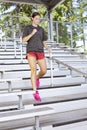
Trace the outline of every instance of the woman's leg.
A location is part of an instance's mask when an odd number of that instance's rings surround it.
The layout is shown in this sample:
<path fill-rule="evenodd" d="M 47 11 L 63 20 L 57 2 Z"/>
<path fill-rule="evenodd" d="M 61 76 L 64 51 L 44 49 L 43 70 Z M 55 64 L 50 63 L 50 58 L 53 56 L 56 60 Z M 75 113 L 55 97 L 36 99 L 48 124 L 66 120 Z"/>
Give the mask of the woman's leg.
<path fill-rule="evenodd" d="M 37 92 L 36 81 L 36 57 L 32 56 L 28 56 L 28 62 L 30 66 L 31 70 L 31 81 L 33 89 L 35 92 L 34 94 L 33 92 L 34 99 L 37 101 L 41 101 L 41 100 L 38 90 Z"/>
<path fill-rule="evenodd" d="M 31 80 L 32 86 L 34 91 L 36 91 L 36 57 L 30 55 L 29 57 L 28 55 L 28 61 L 31 71 Z"/>
<path fill-rule="evenodd" d="M 40 68 L 40 71 L 36 76 L 37 79 L 41 78 L 42 76 L 46 74 L 47 70 L 46 59 L 44 58 L 42 59 L 41 59 L 37 61 Z"/>

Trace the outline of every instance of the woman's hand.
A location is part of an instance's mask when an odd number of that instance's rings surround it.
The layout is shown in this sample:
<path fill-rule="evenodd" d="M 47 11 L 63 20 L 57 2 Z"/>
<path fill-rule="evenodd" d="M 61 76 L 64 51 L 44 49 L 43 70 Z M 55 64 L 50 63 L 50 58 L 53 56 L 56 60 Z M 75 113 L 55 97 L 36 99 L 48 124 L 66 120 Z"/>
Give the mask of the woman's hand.
<path fill-rule="evenodd" d="M 50 48 L 47 48 L 49 54 L 51 54 L 51 52 L 52 52 Z"/>
<path fill-rule="evenodd" d="M 49 54 L 51 54 L 51 50 L 48 46 L 44 40 L 43 43 L 43 44 L 46 49 L 47 49 Z"/>
<path fill-rule="evenodd" d="M 33 29 L 32 33 L 22 39 L 22 42 L 26 42 L 38 31 L 35 29 Z"/>
<path fill-rule="evenodd" d="M 38 31 L 35 29 L 34 28 L 31 34 L 32 34 L 32 36 Z"/>

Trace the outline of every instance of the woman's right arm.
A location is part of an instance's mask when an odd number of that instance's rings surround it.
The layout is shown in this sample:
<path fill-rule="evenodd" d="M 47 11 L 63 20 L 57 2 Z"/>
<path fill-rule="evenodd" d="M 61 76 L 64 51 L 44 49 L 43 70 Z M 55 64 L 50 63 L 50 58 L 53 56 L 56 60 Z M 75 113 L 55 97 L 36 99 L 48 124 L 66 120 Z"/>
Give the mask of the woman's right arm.
<path fill-rule="evenodd" d="M 26 42 L 33 36 L 32 33 L 27 36 L 23 38 L 22 37 L 22 42 Z"/>
<path fill-rule="evenodd" d="M 22 38 L 22 42 L 26 42 L 38 31 L 35 29 L 33 29 L 32 33 Z"/>

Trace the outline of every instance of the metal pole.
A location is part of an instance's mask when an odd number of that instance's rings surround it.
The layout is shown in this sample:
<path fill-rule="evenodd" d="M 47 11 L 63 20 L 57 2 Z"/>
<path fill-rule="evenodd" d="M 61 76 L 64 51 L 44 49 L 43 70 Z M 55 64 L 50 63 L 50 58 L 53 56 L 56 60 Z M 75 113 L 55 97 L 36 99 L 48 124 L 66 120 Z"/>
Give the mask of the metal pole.
<path fill-rule="evenodd" d="M 22 95 L 18 95 L 19 99 L 19 103 L 18 108 L 20 109 L 24 109 L 23 100 L 22 99 Z"/>
<path fill-rule="evenodd" d="M 57 39 L 57 43 L 59 43 L 59 37 L 58 26 L 58 22 L 56 22 L 56 33 Z"/>
<path fill-rule="evenodd" d="M 16 46 L 15 35 L 15 30 L 14 33 L 14 49 L 15 59 L 16 57 Z"/>
<path fill-rule="evenodd" d="M 4 72 L 2 70 L 1 75 L 1 79 L 5 78 L 4 77 Z"/>
<path fill-rule="evenodd" d="M 50 40 L 50 29 L 49 20 L 48 23 L 48 40 Z"/>
<path fill-rule="evenodd" d="M 23 53 L 22 42 L 22 37 L 20 35 L 20 43 L 21 55 L 21 62 L 23 62 Z"/>
<path fill-rule="evenodd" d="M 12 92 L 12 86 L 11 81 L 8 81 L 8 91 L 9 93 Z"/>
<path fill-rule="evenodd" d="M 49 24 L 50 34 L 50 40 L 53 41 L 54 40 L 53 37 L 53 25 L 52 12 L 50 11 L 48 11 Z"/>
<path fill-rule="evenodd" d="M 71 46 L 73 49 L 73 40 L 72 29 L 72 22 L 71 24 Z"/>
<path fill-rule="evenodd" d="M 85 83 L 87 83 L 87 77 L 85 77 Z"/>
<path fill-rule="evenodd" d="M 5 30 L 5 40 L 4 38 L 5 46 L 5 52 L 6 50 L 6 46 L 7 48 L 6 43 L 7 45 L 6 38 L 6 28 Z"/>
<path fill-rule="evenodd" d="M 1 37 L 1 49 L 2 47 L 2 35 Z"/>
<path fill-rule="evenodd" d="M 84 32 L 85 26 L 83 21 L 83 39 L 84 49 L 84 53 L 86 48 L 85 39 L 85 33 Z"/>
<path fill-rule="evenodd" d="M 53 86 L 53 69 L 52 56 L 52 49 L 50 55 L 50 60 L 51 72 L 51 86 Z"/>
<path fill-rule="evenodd" d="M 35 130 L 40 130 L 40 126 L 39 123 L 40 125 L 39 120 L 39 116 L 36 116 L 35 119 Z"/>
<path fill-rule="evenodd" d="M 48 11 L 48 15 L 49 23 L 49 28 L 50 36 L 50 40 L 53 41 L 54 40 L 53 37 L 53 22 L 52 15 L 52 11 Z M 51 84 L 53 87 L 53 71 L 52 58 L 52 49 L 50 55 L 50 59 L 51 71 Z"/>
<path fill-rule="evenodd" d="M 2 27 L 0 27 L 0 31 L 1 39 L 1 49 L 2 47 Z"/>

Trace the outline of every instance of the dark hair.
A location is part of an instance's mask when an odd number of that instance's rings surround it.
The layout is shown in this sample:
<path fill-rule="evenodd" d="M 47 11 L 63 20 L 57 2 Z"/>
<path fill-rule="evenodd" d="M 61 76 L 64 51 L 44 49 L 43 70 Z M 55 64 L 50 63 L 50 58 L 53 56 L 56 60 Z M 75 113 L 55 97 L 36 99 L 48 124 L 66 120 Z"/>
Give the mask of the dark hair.
<path fill-rule="evenodd" d="M 34 18 L 34 17 L 39 15 L 40 17 L 40 13 L 39 12 L 35 12 L 32 14 L 32 18 Z"/>

